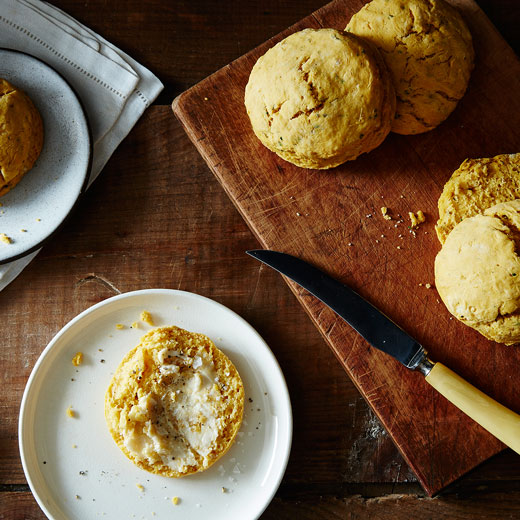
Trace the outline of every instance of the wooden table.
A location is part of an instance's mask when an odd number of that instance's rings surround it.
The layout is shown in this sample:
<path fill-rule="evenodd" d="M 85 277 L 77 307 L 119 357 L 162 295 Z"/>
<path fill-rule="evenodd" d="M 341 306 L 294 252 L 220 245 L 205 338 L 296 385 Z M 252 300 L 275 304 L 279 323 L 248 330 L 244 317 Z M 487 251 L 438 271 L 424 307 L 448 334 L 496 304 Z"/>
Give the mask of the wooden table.
<path fill-rule="evenodd" d="M 25 383 L 40 353 L 56 332 L 69 320 L 89 306 L 117 293 L 152 287 L 183 289 L 215 299 L 240 314 L 260 332 L 275 354 L 285 374 L 293 402 L 294 438 L 288 468 L 278 493 L 262 517 L 266 519 L 362 518 L 387 519 L 434 518 L 488 519 L 520 518 L 520 457 L 508 450 L 487 462 L 435 498 L 427 498 L 392 443 L 279 275 L 246 256 L 243 251 L 259 245 L 181 128 L 168 106 L 177 94 L 321 6 L 320 0 L 245 2 L 187 2 L 145 1 L 59 0 L 54 3 L 149 67 L 165 83 L 165 90 L 124 141 L 59 234 L 50 242 L 26 270 L 0 294 L 0 313 L 4 323 L 0 356 L 0 382 L 2 389 L 0 429 L 0 519 L 45 519 L 26 484 L 18 453 L 17 434 L 18 411 Z M 516 0 L 479 0 L 479 4 L 518 54 L 520 50 L 520 10 Z"/>

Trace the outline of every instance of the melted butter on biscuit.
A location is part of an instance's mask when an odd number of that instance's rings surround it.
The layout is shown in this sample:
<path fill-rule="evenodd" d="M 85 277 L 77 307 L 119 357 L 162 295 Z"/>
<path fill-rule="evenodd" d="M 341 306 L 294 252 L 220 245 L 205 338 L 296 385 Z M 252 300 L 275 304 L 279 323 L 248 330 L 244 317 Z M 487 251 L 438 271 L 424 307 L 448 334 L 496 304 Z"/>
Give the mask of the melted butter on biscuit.
<path fill-rule="evenodd" d="M 208 455 L 218 434 L 220 424 L 215 404 L 220 398 L 220 393 L 215 383 L 217 375 L 210 359 L 197 356 L 193 358 L 188 357 L 175 350 L 165 348 L 154 354 L 159 374 L 158 385 L 164 388 L 164 394 L 160 396 L 143 391 L 138 392 L 138 400 L 130 409 L 124 431 L 124 443 L 128 450 L 139 457 L 154 458 L 158 453 L 164 465 L 179 471 L 185 462 L 185 452 L 193 451 L 203 456 Z"/>
<path fill-rule="evenodd" d="M 157 339 L 153 347 L 141 344 L 128 354 L 116 372 L 113 382 L 107 393 L 107 403 L 114 402 L 113 406 L 106 408 L 107 420 L 113 434 L 114 426 L 119 432 L 121 443 L 114 437 L 125 453 L 140 466 L 151 471 L 172 476 L 180 476 L 208 467 L 221 455 L 223 439 L 230 436 L 230 416 L 237 415 L 230 400 L 235 394 L 240 400 L 238 410 L 241 416 L 243 396 L 243 386 L 236 387 L 236 379 L 220 383 L 234 369 L 234 378 L 239 376 L 228 360 L 230 367 L 222 364 L 222 360 L 208 344 L 201 347 L 178 348 L 178 342 L 172 339 L 165 340 L 170 328 L 152 330 L 145 338 Z M 237 432 L 240 422 L 231 424 L 232 438 Z M 153 471 L 153 467 L 160 467 L 160 471 Z M 124 398 L 124 402 L 119 402 L 120 397 Z"/>

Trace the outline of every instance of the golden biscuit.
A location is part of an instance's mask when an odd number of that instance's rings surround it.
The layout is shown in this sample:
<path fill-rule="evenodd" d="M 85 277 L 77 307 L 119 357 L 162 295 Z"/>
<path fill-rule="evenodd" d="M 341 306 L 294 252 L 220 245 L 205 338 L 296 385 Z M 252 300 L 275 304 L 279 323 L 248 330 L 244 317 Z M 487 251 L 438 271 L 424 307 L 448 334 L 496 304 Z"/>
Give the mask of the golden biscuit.
<path fill-rule="evenodd" d="M 438 292 L 449 311 L 462 322 L 477 330 L 488 339 L 509 345 L 520 342 L 520 258 L 518 254 L 520 243 L 520 199 L 498 204 L 484 211 L 484 214 L 466 218 L 451 231 L 435 261 L 435 279 Z"/>
<path fill-rule="evenodd" d="M 16 87 L 12 85 L 4 79 L 0 79 L 0 196 L 5 194 L 19 182 L 25 173 L 32 168 L 41 151 L 43 143 L 43 124 L 39 113 L 32 102 L 26 94 Z"/>
<path fill-rule="evenodd" d="M 401 134 L 415 134 L 431 130 L 445 120 L 465 93 L 474 63 L 474 54 L 470 32 L 458 11 L 442 0 L 372 0 L 354 15 L 347 26 L 346 30 L 370 41 L 379 49 L 393 79 L 397 100 L 395 118 L 392 124 L 392 131 Z"/>
<path fill-rule="evenodd" d="M 439 239 L 442 244 L 450 232 L 455 226 L 464 219 L 484 212 L 484 210 L 496 204 L 520 198 L 520 154 L 512 154 L 510 155 L 499 155 L 492 158 L 466 159 L 446 183 L 438 202 L 439 218 L 436 225 L 436 231 Z"/>
<path fill-rule="evenodd" d="M 267 51 L 254 65 L 245 92 L 245 103 L 254 132 L 264 145 L 284 159 L 300 167 L 319 169 L 332 168 L 346 161 L 356 159 L 360 154 L 368 152 L 378 146 L 389 132 L 395 109 L 395 96 L 389 75 L 377 51 L 357 37 L 331 29 L 307 29 L 291 35 Z"/>
<path fill-rule="evenodd" d="M 207 469 L 229 449 L 241 425 L 243 411 L 244 389 L 239 375 L 233 364 L 213 343 L 208 337 L 172 326 L 154 329 L 142 337 L 140 344 L 127 354 L 115 372 L 105 397 L 105 415 L 108 427 L 115 441 L 126 456 L 142 469 L 168 477 L 180 477 Z"/>

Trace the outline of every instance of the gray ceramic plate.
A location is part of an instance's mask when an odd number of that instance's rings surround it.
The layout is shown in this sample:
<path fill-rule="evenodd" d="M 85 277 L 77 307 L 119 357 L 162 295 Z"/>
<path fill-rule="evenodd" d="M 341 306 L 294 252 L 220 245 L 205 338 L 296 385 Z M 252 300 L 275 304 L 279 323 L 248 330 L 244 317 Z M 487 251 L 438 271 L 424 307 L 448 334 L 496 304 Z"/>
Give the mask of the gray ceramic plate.
<path fill-rule="evenodd" d="M 5 233 L 13 241 L 9 244 L 0 241 L 0 264 L 22 257 L 40 247 L 60 226 L 70 213 L 86 185 L 90 171 L 92 151 L 90 128 L 81 103 L 71 87 L 59 73 L 38 59 L 26 54 L 12 50 L 0 49 L 0 77 L 21 88 L 30 96 L 42 117 L 44 128 L 44 142 L 41 154 L 34 166 L 10 192 L 0 198 L 0 233 Z"/>

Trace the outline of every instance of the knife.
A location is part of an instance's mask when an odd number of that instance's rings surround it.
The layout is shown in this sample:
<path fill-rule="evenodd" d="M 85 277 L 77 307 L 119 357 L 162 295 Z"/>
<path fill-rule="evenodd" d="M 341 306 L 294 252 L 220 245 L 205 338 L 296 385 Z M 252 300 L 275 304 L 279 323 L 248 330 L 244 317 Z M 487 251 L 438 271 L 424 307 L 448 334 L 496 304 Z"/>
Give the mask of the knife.
<path fill-rule="evenodd" d="M 470 384 L 444 365 L 429 359 L 424 347 L 375 307 L 351 289 L 303 260 L 285 253 L 269 250 L 249 250 L 248 254 L 286 276 L 311 293 L 335 312 L 357 331 L 372 346 L 390 355 L 409 369 L 418 371 L 424 375 L 427 382 L 454 405 L 514 451 L 520 454 L 520 416 L 491 398 Z"/>

